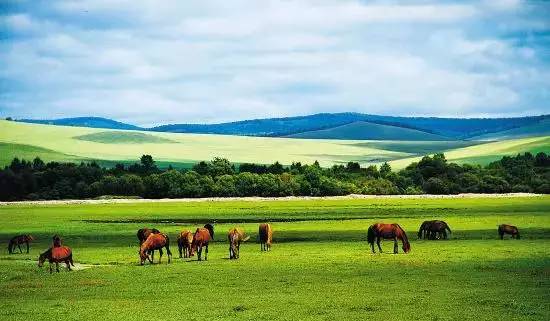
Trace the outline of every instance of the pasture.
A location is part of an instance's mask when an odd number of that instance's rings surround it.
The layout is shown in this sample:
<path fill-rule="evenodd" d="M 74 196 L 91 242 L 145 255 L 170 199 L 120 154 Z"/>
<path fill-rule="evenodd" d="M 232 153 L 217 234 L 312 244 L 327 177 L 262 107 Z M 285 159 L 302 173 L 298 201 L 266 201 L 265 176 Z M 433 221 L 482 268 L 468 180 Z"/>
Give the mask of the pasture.
<path fill-rule="evenodd" d="M 56 319 L 117 320 L 144 320 L 152 318 L 166 320 L 433 320 L 550 320 L 550 196 L 513 198 L 399 198 L 242 201 L 143 202 L 114 204 L 0 205 L 0 240 L 6 245 L 11 235 L 30 232 L 38 239 L 31 246 L 31 254 L 8 255 L 5 246 L 0 255 L 0 320 Z M 176 234 L 183 229 L 193 229 L 207 222 L 215 222 L 215 242 L 210 245 L 209 261 L 197 262 L 195 258 L 182 260 L 177 257 Z M 139 266 L 137 229 L 145 226 L 155 227 L 171 236 L 172 263 Z M 383 241 L 384 254 L 371 254 L 366 239 L 367 228 L 376 221 L 397 222 L 407 231 L 413 249 L 407 254 L 392 255 L 393 242 Z M 38 254 L 48 248 L 54 233 L 62 234 L 65 244 L 73 248 L 75 262 L 92 266 L 82 270 L 49 274 L 47 268 L 41 270 L 35 265 Z M 445 219 L 453 231 L 450 241 L 416 240 L 416 232 L 421 222 L 427 219 Z M 252 238 L 241 247 L 239 260 L 228 260 L 227 230 L 235 226 L 242 227 Z M 274 233 L 272 252 L 261 252 L 257 241 L 258 223 L 272 222 Z M 517 225 L 522 233 L 521 240 L 498 240 L 497 227 L 501 222 Z"/>
<path fill-rule="evenodd" d="M 248 163 L 271 164 L 276 161 L 287 166 L 296 161 L 311 164 L 317 160 L 323 166 L 327 167 L 352 161 L 363 165 L 378 164 L 389 161 L 394 169 L 401 169 L 427 153 L 445 152 L 448 160 L 464 162 L 483 163 L 498 159 L 504 155 L 512 155 L 528 151 L 535 153 L 541 151 L 550 152 L 550 137 L 534 137 L 496 142 L 446 141 L 407 141 L 407 135 L 397 140 L 374 141 L 364 140 L 341 140 L 253 137 L 220 135 L 164 133 L 116 130 L 31 124 L 0 120 L 0 167 L 9 164 L 14 157 L 30 159 L 39 156 L 45 161 L 59 161 L 63 160 L 75 162 L 97 160 L 103 165 L 112 165 L 117 162 L 128 163 L 136 162 L 142 154 L 150 154 L 161 165 L 173 164 L 177 167 L 189 167 L 189 164 L 218 157 L 222 157 L 236 163 Z"/>

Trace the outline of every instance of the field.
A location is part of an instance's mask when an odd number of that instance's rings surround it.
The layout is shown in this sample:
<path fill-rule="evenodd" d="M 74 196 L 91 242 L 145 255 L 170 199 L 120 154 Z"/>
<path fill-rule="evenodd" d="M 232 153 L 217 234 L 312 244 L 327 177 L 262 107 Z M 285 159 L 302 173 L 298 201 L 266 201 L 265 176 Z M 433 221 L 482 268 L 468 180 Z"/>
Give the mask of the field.
<path fill-rule="evenodd" d="M 173 164 L 179 167 L 187 167 L 199 161 L 222 157 L 236 163 L 250 162 L 268 164 L 278 161 L 286 166 L 293 162 L 312 163 L 317 159 L 322 166 L 329 166 L 355 161 L 363 165 L 380 164 L 385 161 L 391 161 L 392 167 L 398 169 L 407 166 L 410 162 L 418 160 L 419 155 L 430 153 L 445 151 L 448 159 L 455 161 L 484 163 L 501 157 L 527 151 L 537 152 L 542 151 L 550 152 L 550 137 L 535 137 L 488 143 L 457 141 L 381 141 L 278 138 L 168 133 L 111 130 L 91 128 L 57 126 L 0 121 L 0 166 L 5 166 L 15 157 L 23 157 L 29 159 L 39 156 L 46 161 L 80 161 L 99 160 L 104 164 L 113 164 L 117 162 L 132 163 L 138 160 L 141 155 L 150 154 L 161 164 Z"/>
<path fill-rule="evenodd" d="M 509 198 L 399 198 L 244 201 L 165 202 L 114 204 L 0 205 L 1 242 L 18 233 L 31 233 L 37 237 L 30 254 L 8 255 L 5 249 L 0 255 L 0 320 L 59 319 L 143 320 L 153 318 L 165 320 L 377 320 L 550 320 L 550 196 Z M 135 231 L 144 226 L 155 226 L 172 236 L 173 263 L 169 264 L 139 266 Z M 212 220 L 216 225 L 216 236 L 207 262 L 176 258 L 175 235 L 180 229 L 192 229 Z M 408 233 L 413 248 L 410 254 L 391 255 L 392 242 L 384 241 L 384 254 L 371 255 L 365 240 L 367 227 L 375 221 L 398 222 Z M 74 251 L 75 261 L 91 268 L 51 275 L 35 266 L 39 252 L 46 249 L 53 233 L 59 233 Z M 416 240 L 415 231 L 424 219 L 444 218 L 454 230 L 450 240 L 432 241 Z M 252 237 L 242 248 L 239 261 L 229 261 L 225 232 L 234 225 L 242 226 Z M 261 253 L 256 242 L 258 222 L 271 221 L 275 231 L 275 243 L 271 252 Z M 504 222 L 517 225 L 522 233 L 522 240 L 497 240 L 496 225 Z"/>

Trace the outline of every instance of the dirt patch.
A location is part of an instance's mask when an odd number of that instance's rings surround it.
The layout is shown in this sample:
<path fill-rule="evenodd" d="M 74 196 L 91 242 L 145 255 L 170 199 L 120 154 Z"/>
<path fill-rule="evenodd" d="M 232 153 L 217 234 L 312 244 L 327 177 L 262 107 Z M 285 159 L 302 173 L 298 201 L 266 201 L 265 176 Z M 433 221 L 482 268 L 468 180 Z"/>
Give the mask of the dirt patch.
<path fill-rule="evenodd" d="M 511 198 L 534 197 L 541 197 L 546 194 L 524 193 L 506 193 L 502 194 L 468 194 L 446 195 L 364 195 L 354 194 L 343 196 L 313 197 L 307 196 L 297 197 L 299 196 L 279 197 L 233 197 L 189 198 L 167 199 L 104 199 L 82 200 L 60 200 L 32 201 L 0 202 L 0 206 L 21 205 L 49 205 L 72 204 L 107 204 L 130 203 L 150 203 L 195 202 L 215 202 L 238 201 L 249 201 L 253 202 L 270 201 L 316 200 L 338 200 L 361 199 L 447 199 L 470 198 Z"/>

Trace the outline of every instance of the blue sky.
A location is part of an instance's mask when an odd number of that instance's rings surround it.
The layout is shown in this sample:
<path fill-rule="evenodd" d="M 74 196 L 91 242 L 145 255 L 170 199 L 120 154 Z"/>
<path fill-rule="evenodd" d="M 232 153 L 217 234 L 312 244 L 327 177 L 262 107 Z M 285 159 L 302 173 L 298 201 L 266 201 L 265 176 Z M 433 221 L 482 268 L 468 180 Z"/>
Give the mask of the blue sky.
<path fill-rule="evenodd" d="M 21 118 L 52 118 L 82 116 L 103 116 L 144 126 L 165 123 L 216 122 L 256 118 L 303 115 L 321 112 L 358 112 L 389 115 L 420 116 L 479 117 L 530 115 L 550 113 L 550 5 L 547 1 L 406 1 L 402 2 L 329 0 L 303 1 L 157 1 L 150 0 L 17 1 L 0 1 L 0 115 Z"/>

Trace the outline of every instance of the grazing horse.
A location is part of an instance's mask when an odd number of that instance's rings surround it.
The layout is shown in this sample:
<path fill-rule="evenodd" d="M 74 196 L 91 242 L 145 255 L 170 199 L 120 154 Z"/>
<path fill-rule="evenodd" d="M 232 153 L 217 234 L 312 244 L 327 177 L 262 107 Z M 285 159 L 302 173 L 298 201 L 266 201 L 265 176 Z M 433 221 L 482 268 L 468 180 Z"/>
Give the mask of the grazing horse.
<path fill-rule="evenodd" d="M 63 262 L 66 264 L 68 271 L 71 271 L 71 265 L 74 267 L 72 256 L 72 251 L 69 247 L 63 246 L 55 247 L 50 248 L 46 251 L 40 254 L 38 261 L 38 266 L 42 267 L 45 261 L 48 260 L 49 262 L 50 273 L 53 273 L 52 268 L 52 263 L 56 263 L 56 272 L 59 272 L 59 263 Z"/>
<path fill-rule="evenodd" d="M 181 231 L 177 239 L 179 253 L 179 257 L 182 258 L 182 252 L 184 258 L 187 258 L 191 256 L 191 247 L 193 239 L 193 233 L 188 230 L 184 230 L 186 231 Z"/>
<path fill-rule="evenodd" d="M 451 234 L 451 230 L 446 222 L 438 220 L 433 220 L 431 221 L 424 221 L 421 225 L 417 236 L 421 239 L 423 238 L 428 239 L 439 239 L 442 237 L 447 240 L 447 229 Z"/>
<path fill-rule="evenodd" d="M 213 230 L 211 231 L 207 228 L 198 228 L 194 234 L 191 247 L 191 256 L 193 256 L 196 250 L 198 254 L 198 261 L 202 261 L 202 252 L 203 246 L 205 249 L 205 261 L 207 260 L 208 252 L 208 246 L 210 241 L 212 240 Z"/>
<path fill-rule="evenodd" d="M 498 233 L 501 239 L 503 239 L 505 233 L 506 234 L 510 234 L 512 237 L 513 238 L 520 239 L 520 234 L 518 228 L 515 226 L 506 224 L 502 224 L 498 226 Z"/>
<path fill-rule="evenodd" d="M 23 253 L 20 246 L 21 244 L 26 243 L 27 252 L 26 250 L 27 255 L 29 252 L 29 243 L 36 239 L 31 235 L 18 235 L 9 240 L 8 249 L 9 254 L 13 254 L 15 249 L 15 246 L 17 246 L 21 254 L 22 253 Z"/>
<path fill-rule="evenodd" d="M 166 234 L 158 233 L 151 233 L 149 236 L 141 245 L 139 253 L 141 261 L 140 262 L 142 266 L 144 264 L 145 260 L 149 260 L 150 263 L 153 264 L 153 259 L 149 255 L 150 251 L 159 250 L 159 263 L 160 265 L 163 253 L 162 247 L 165 247 L 167 252 L 168 258 L 168 263 L 170 263 L 172 254 L 169 248 L 169 238 Z"/>
<path fill-rule="evenodd" d="M 380 245 L 381 239 L 394 239 L 394 254 L 398 254 L 398 246 L 397 239 L 401 240 L 403 245 L 402 246 L 404 253 L 408 253 L 410 250 L 410 244 L 408 240 L 407 236 L 404 230 L 397 224 L 392 224 L 376 223 L 369 227 L 367 236 L 368 242 L 371 246 L 372 252 L 375 253 L 374 246 L 375 239 L 378 246 L 380 252 L 383 252 Z"/>
<path fill-rule="evenodd" d="M 241 242 L 245 242 L 246 241 L 250 238 L 249 236 L 245 236 L 244 230 L 240 228 L 231 228 L 228 233 L 229 249 L 229 253 L 230 259 L 239 259 L 240 247 Z"/>
<path fill-rule="evenodd" d="M 271 225 L 266 223 L 263 223 L 259 225 L 259 235 L 261 247 L 261 251 L 268 251 L 271 249 L 272 239 L 272 235 L 273 233 Z"/>
<path fill-rule="evenodd" d="M 139 241 L 140 248 L 144 241 L 146 241 L 150 234 L 157 234 L 161 232 L 159 230 L 154 228 L 150 229 L 146 227 L 146 228 L 139 229 L 136 234 Z M 149 254 L 151 255 L 151 260 L 155 259 L 154 258 L 154 250 L 148 253 Z"/>

